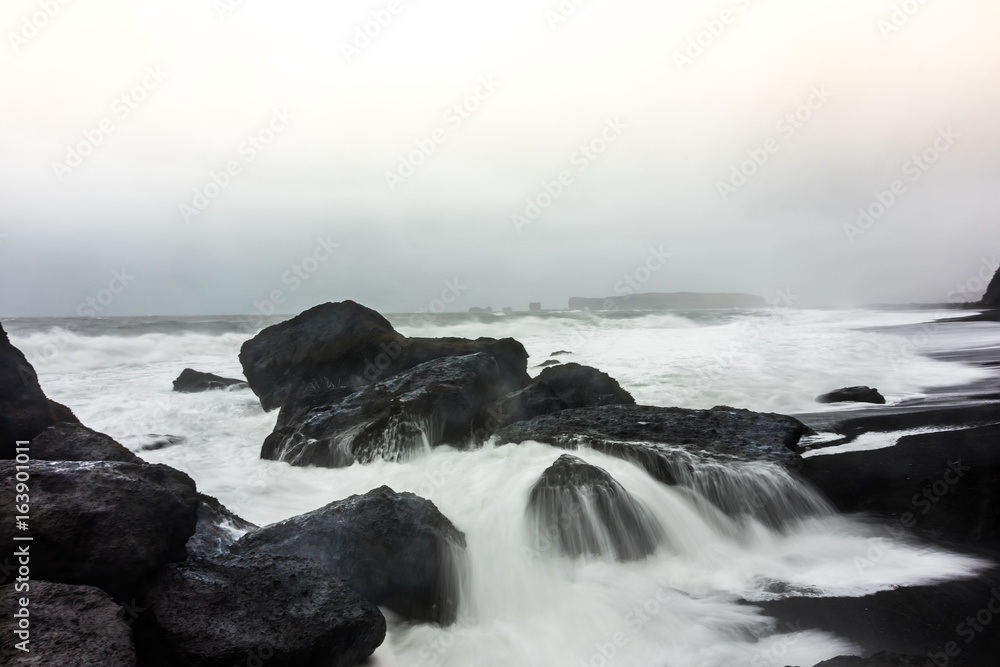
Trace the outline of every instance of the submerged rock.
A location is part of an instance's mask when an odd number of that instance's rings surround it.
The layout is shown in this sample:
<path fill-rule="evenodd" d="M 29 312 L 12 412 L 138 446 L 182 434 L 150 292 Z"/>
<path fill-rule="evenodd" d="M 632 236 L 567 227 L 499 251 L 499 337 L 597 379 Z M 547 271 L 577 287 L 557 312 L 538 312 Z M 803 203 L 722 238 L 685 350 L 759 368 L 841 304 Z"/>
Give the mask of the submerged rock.
<path fill-rule="evenodd" d="M 408 338 L 396 332 L 388 321 L 377 312 L 351 301 L 318 305 L 289 320 L 267 328 L 242 346 L 240 360 L 251 389 L 257 394 L 265 411 L 280 407 L 303 395 L 314 395 L 317 390 L 345 387 L 356 390 L 435 359 L 484 353 L 495 358 L 503 385 L 499 393 L 507 393 L 527 384 L 527 354 L 522 345 L 513 339 Z"/>
<path fill-rule="evenodd" d="M 856 386 L 836 390 L 832 392 L 817 397 L 816 402 L 823 403 L 856 402 L 879 404 L 885 404 L 886 400 L 877 389 L 865 386 Z"/>
<path fill-rule="evenodd" d="M 203 494 L 199 494 L 199 500 L 195 533 L 191 536 L 186 545 L 186 550 L 189 556 L 209 556 L 227 553 L 230 546 L 247 533 L 259 527 L 254 524 L 241 518 L 220 503 L 216 498 Z"/>
<path fill-rule="evenodd" d="M 135 635 L 141 665 L 145 667 L 226 667 L 261 664 L 271 667 L 345 667 L 362 663 L 383 641 L 386 630 L 385 620 L 377 608 L 353 592 L 347 585 L 309 560 L 249 553 L 242 556 L 222 555 L 169 566 L 155 581 Z"/>
<path fill-rule="evenodd" d="M 54 583 L 32 579 L 29 591 L 16 591 L 14 583 L 0 588 L 0 633 L 3 637 L 0 647 L 0 665 L 49 665 L 61 667 L 135 667 L 136 661 L 131 629 L 125 621 L 122 608 L 105 593 L 97 588 Z M 18 603 L 23 596 L 29 600 L 28 612 L 30 621 L 28 653 L 21 652 L 13 645 L 21 640 L 16 633 L 18 620 L 13 615 L 21 609 Z"/>
<path fill-rule="evenodd" d="M 550 546 L 560 553 L 574 557 L 587 556 L 602 556 L 624 561 L 641 560 L 654 552 L 663 536 L 662 530 L 648 509 L 630 495 L 609 473 L 574 456 L 564 454 L 544 472 L 532 488 L 529 497 L 528 512 L 533 521 L 539 551 L 547 551 Z"/>
<path fill-rule="evenodd" d="M 155 451 L 174 446 L 186 443 L 188 438 L 182 436 L 178 436 L 167 434 L 147 434 L 143 436 L 136 436 L 132 440 L 140 451 Z"/>
<path fill-rule="evenodd" d="M 247 383 L 242 380 L 226 378 L 214 374 L 196 371 L 186 367 L 177 379 L 173 381 L 173 391 L 177 392 L 192 393 L 223 389 L 230 387 L 246 387 Z"/>
<path fill-rule="evenodd" d="M 230 550 L 235 554 L 261 553 L 309 558 L 319 563 L 372 603 L 386 607 L 408 619 L 448 624 L 456 619 L 465 536 L 429 501 L 410 493 L 398 493 L 384 486 L 363 495 L 352 496 L 319 509 L 257 530 L 240 539 Z"/>
<path fill-rule="evenodd" d="M 122 601 L 138 597 L 154 572 L 168 562 L 182 560 L 186 557 L 185 544 L 195 530 L 198 499 L 194 482 L 185 474 L 167 466 L 121 462 L 58 462 L 32 461 L 30 475 L 31 502 L 27 533 L 32 536 L 31 577 L 62 583 L 96 586 Z M 0 528 L 0 540 L 6 554 L 13 552 L 16 513 L 13 494 L 15 489 L 15 461 L 0 461 Z"/>
<path fill-rule="evenodd" d="M 70 409 L 47 398 L 39 384 L 37 374 L 22 352 L 11 343 L 6 333 L 0 324 L 0 459 L 14 459 L 16 441 L 30 441 L 47 428 L 61 422 L 80 423 Z"/>
<path fill-rule="evenodd" d="M 30 441 L 30 457 L 35 460 L 64 461 L 117 461 L 141 463 L 141 459 L 125 447 L 106 434 L 95 431 L 80 424 L 60 423 L 48 428 Z"/>
<path fill-rule="evenodd" d="M 378 459 L 399 460 L 421 449 L 445 443 L 462 446 L 487 424 L 487 409 L 510 379 L 503 376 L 495 359 L 484 352 L 470 355 L 435 359 L 353 393 L 346 389 L 332 389 L 282 407 L 274 430 L 265 441 L 261 454 L 263 459 L 280 460 L 295 465 L 342 467 L 356 462 L 367 463 Z"/>

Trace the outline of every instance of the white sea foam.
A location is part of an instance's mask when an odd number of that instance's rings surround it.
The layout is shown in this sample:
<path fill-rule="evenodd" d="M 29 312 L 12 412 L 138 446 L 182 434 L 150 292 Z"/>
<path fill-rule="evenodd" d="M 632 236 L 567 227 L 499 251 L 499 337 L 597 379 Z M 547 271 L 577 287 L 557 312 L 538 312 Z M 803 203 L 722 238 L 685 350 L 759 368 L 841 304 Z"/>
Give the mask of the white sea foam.
<path fill-rule="evenodd" d="M 860 434 L 850 442 L 840 445 L 815 449 L 802 454 L 803 458 L 816 456 L 882 449 L 894 446 L 905 436 L 944 432 L 958 430 L 962 427 L 924 427 L 892 432 L 871 432 Z"/>
<path fill-rule="evenodd" d="M 534 551 L 526 510 L 529 488 L 562 452 L 539 443 L 505 444 L 466 453 L 441 447 L 403 463 L 382 462 L 336 470 L 298 467 L 258 459 L 261 444 L 274 425 L 277 413 L 264 413 L 249 389 L 179 395 L 170 384 L 185 366 L 240 378 L 237 354 L 244 336 L 234 333 L 148 333 L 132 336 L 93 336 L 41 327 L 19 331 L 14 323 L 12 339 L 37 366 L 44 390 L 54 399 L 71 406 L 85 423 L 129 443 L 148 433 L 184 436 L 187 442 L 141 456 L 185 470 L 207 492 L 250 521 L 265 525 L 384 484 L 429 498 L 467 535 L 471 574 L 457 625 L 450 628 L 395 623 L 375 660 L 383 667 L 479 666 L 576 667 L 591 665 L 706 667 L 758 664 L 809 665 L 853 650 L 844 640 L 822 633 L 781 628 L 739 599 L 759 600 L 792 591 L 810 595 L 861 595 L 880 590 L 968 576 L 983 565 L 974 559 L 894 540 L 871 560 L 873 529 L 827 512 L 809 500 L 810 492 L 762 463 L 721 475 L 693 474 L 684 488 L 664 486 L 635 466 L 586 449 L 577 455 L 608 470 L 655 517 L 665 537 L 658 551 L 643 561 L 624 564 L 597 559 L 577 561 Z M 615 377 L 643 403 L 705 407 L 721 404 L 780 411 L 814 409 L 813 397 L 841 385 L 870 384 L 894 396 L 982 378 L 986 371 L 900 353 L 904 337 L 854 330 L 858 326 L 922 321 L 929 313 L 758 311 L 705 322 L 674 315 L 596 321 L 515 317 L 399 328 L 410 335 L 514 336 L 523 341 L 537 364 L 561 348 L 575 353 L 561 358 L 595 365 Z M 721 512 L 705 499 L 715 493 L 720 504 L 761 497 L 787 505 L 782 511 L 799 517 L 776 527 Z"/>

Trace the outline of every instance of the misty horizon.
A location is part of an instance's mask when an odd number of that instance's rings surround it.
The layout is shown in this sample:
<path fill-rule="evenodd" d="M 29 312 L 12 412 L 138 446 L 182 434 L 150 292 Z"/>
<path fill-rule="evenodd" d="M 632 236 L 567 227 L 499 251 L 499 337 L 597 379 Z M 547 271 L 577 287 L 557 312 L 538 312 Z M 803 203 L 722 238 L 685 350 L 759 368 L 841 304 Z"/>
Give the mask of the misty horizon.
<path fill-rule="evenodd" d="M 972 0 L 951 3 L 757 2 L 737 0 L 702 8 L 637 0 L 620 4 L 516 1 L 500 7 L 471 7 L 453 0 L 333 6 L 302 0 L 277 7 L 251 1 L 183 2 L 156 8 L 113 0 L 49 5 L 16 0 L 0 11 L 6 35 L 0 70 L 5 88 L 0 164 L 0 317 L 249 315 L 280 290 L 276 313 L 294 314 L 320 303 L 353 300 L 385 313 L 426 312 L 443 293 L 458 292 L 445 310 L 565 308 L 570 297 L 614 297 L 623 283 L 635 293 L 748 293 L 774 303 L 792 293 L 795 307 L 841 307 L 897 303 L 972 303 L 997 267 L 1000 131 L 998 6 Z M 650 257 L 670 257 L 649 271 Z"/>

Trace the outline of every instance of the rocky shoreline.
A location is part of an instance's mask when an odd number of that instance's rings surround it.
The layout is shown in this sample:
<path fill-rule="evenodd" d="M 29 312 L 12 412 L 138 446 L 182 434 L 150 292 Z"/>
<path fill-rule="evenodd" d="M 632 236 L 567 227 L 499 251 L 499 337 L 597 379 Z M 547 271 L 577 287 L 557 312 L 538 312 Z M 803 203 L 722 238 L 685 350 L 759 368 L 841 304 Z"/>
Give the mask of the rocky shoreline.
<path fill-rule="evenodd" d="M 34 370 L 0 328 L 0 501 L 0 540 L 4 545 L 2 633 L 14 633 L 15 586 L 14 513 L 18 466 L 13 442 L 29 441 L 33 517 L 31 552 L 32 648 L 61 665 L 230 667 L 252 658 L 272 666 L 359 665 L 383 642 L 387 626 L 380 607 L 411 621 L 448 625 L 456 620 L 464 577 L 465 536 L 428 500 L 384 486 L 270 526 L 256 527 L 198 491 L 190 477 L 167 466 L 148 464 L 111 438 L 82 426 L 69 409 L 46 398 Z M 784 416 L 721 406 L 708 410 L 640 406 L 616 381 L 597 369 L 568 362 L 547 367 L 533 379 L 527 372 L 528 354 L 515 339 L 406 338 L 377 313 L 351 301 L 322 305 L 266 329 L 244 344 L 240 357 L 247 383 L 265 410 L 280 410 L 274 431 L 262 444 L 261 457 L 301 466 L 340 467 L 379 460 L 403 461 L 437 445 L 467 449 L 493 442 L 543 442 L 569 451 L 585 447 L 633 462 L 664 484 L 692 488 L 729 516 L 751 516 L 777 529 L 790 519 L 786 503 L 726 497 L 716 482 L 724 468 L 768 461 L 784 473 L 790 490 L 804 480 L 844 512 L 859 512 L 901 525 L 900 532 L 995 557 L 1000 536 L 1000 458 L 996 450 L 1000 399 L 973 406 L 893 410 L 883 407 L 837 422 L 827 414 Z M 994 572 L 973 581 L 889 592 L 858 599 L 789 598 L 760 605 L 772 616 L 838 632 L 871 653 L 880 649 L 925 654 L 954 634 L 953 612 L 975 607 L 984 587 L 1000 586 Z M 648 556 L 660 538 L 641 505 L 608 473 L 567 453 L 540 476 L 528 502 L 541 531 L 556 516 L 556 550 L 570 559 L 608 549 L 607 557 L 627 562 Z M 840 445 L 873 430 L 904 430 L 918 424 L 956 428 L 906 436 L 893 448 L 816 456 L 802 447 L 802 438 L 820 430 L 841 433 Z M 219 390 L 245 382 L 187 369 L 174 385 L 177 391 Z M 588 524 L 576 507 L 582 492 L 600 499 L 597 524 Z M 842 665 L 924 665 L 883 656 Z M 962 659 L 982 661 L 991 643 L 985 639 L 962 653 Z M 908 614 L 897 610 L 928 599 L 938 603 Z M 932 512 L 913 500 L 929 487 Z M 609 549 L 594 538 L 597 533 L 612 535 Z M 939 479 L 947 483 L 946 493 L 935 492 Z M 16 656 L 5 642 L 3 660 Z M 812 512 L 808 497 L 796 506 Z"/>

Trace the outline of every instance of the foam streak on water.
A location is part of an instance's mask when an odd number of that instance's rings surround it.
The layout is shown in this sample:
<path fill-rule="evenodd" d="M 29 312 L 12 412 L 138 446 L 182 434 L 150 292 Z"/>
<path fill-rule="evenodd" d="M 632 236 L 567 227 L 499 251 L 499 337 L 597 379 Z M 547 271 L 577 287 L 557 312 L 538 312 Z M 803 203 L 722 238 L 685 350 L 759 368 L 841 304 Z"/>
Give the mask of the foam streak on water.
<path fill-rule="evenodd" d="M 186 443 L 141 455 L 186 471 L 207 492 L 250 521 L 264 525 L 382 485 L 428 497 L 468 536 L 468 571 L 459 622 L 449 629 L 393 622 L 388 640 L 376 655 L 379 666 L 530 667 L 810 665 L 853 649 L 836 636 L 781 628 L 739 599 L 759 600 L 794 592 L 809 595 L 852 595 L 970 575 L 980 564 L 974 560 L 896 540 L 878 540 L 874 529 L 832 514 L 822 500 L 780 470 L 765 464 L 718 466 L 677 455 L 679 487 L 666 487 L 632 464 L 586 449 L 573 453 L 608 471 L 651 515 L 664 536 L 655 554 L 639 562 L 617 563 L 598 558 L 574 561 L 541 548 L 526 511 L 530 487 L 563 452 L 539 443 L 504 444 L 466 453 L 444 447 L 421 452 L 406 462 L 382 462 L 336 470 L 303 468 L 258 459 L 261 444 L 274 425 L 276 413 L 264 413 L 249 389 L 178 395 L 170 385 L 185 366 L 239 378 L 238 349 L 245 336 L 222 329 L 198 333 L 138 331 L 138 335 L 88 335 L 14 323 L 11 337 L 37 367 L 43 387 L 51 397 L 72 407 L 83 422 L 137 448 L 149 433 L 185 436 Z M 615 377 L 642 402 L 699 408 L 726 402 L 740 407 L 786 411 L 811 408 L 814 395 L 847 384 L 876 384 L 892 397 L 920 392 L 937 384 L 979 379 L 983 372 L 966 366 L 893 353 L 904 341 L 890 335 L 853 330 L 854 325 L 917 322 L 929 314 L 761 312 L 700 321 L 668 314 L 596 323 L 564 318 L 513 318 L 488 325 L 466 320 L 450 325 L 400 327 L 411 335 L 514 336 L 525 342 L 536 364 L 559 348 L 576 352 L 568 358 L 595 365 Z M 748 336 L 747 323 L 761 333 Z"/>

